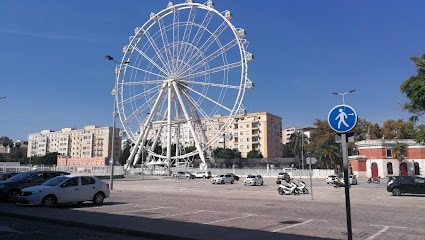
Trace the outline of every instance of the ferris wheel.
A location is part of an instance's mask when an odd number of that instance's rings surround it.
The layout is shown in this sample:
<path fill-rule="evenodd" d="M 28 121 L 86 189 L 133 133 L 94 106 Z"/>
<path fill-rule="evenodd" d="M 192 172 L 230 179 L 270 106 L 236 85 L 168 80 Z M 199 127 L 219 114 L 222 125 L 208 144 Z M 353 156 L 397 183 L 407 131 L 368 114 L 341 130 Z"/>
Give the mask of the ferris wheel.
<path fill-rule="evenodd" d="M 128 45 L 123 47 L 123 56 L 116 69 L 115 96 L 117 109 L 122 126 L 127 136 L 134 143 L 126 166 L 136 165 L 141 157 L 147 153 L 146 164 L 162 164 L 169 167 L 173 163 L 186 160 L 198 155 L 205 165 L 205 152 L 211 149 L 211 145 L 220 138 L 236 116 L 244 110 L 242 104 L 246 89 L 254 86 L 248 78 L 248 62 L 253 61 L 253 55 L 246 51 L 248 43 L 245 30 L 231 25 L 232 15 L 230 11 L 219 12 L 212 1 L 201 4 L 188 0 L 184 3 L 176 4 L 169 2 L 166 8 L 156 13 L 151 13 L 149 19 L 141 26 L 135 28 L 134 35 L 130 36 Z M 213 117 L 220 115 L 222 120 L 219 125 Z M 214 128 L 206 137 L 205 130 Z"/>

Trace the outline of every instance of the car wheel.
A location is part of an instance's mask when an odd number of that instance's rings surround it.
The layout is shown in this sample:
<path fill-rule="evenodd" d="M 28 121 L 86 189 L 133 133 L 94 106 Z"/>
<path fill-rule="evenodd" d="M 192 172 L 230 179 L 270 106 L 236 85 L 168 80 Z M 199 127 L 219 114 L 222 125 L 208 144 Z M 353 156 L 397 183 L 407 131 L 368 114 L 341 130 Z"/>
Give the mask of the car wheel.
<path fill-rule="evenodd" d="M 263 182 L 261 182 L 261 185 L 263 185 Z"/>
<path fill-rule="evenodd" d="M 398 188 L 394 188 L 392 191 L 392 195 L 395 196 L 400 196 L 401 194 L 401 190 Z"/>
<path fill-rule="evenodd" d="M 53 207 L 57 204 L 57 200 L 55 196 L 51 195 L 47 195 L 49 196 L 44 197 L 41 203 L 42 206 L 47 207 Z"/>
<path fill-rule="evenodd" d="M 7 196 L 7 201 L 10 202 L 15 202 L 17 201 L 17 197 L 19 193 L 19 192 L 15 190 L 13 190 L 9 192 Z"/>
<path fill-rule="evenodd" d="M 254 181 L 253 185 L 256 186 L 256 182 Z"/>
<path fill-rule="evenodd" d="M 93 203 L 96 205 L 102 205 L 104 201 L 105 195 L 101 192 L 99 192 L 95 194 L 93 198 Z"/>
<path fill-rule="evenodd" d="M 223 181 L 222 179 L 221 184 L 225 184 L 224 179 Z"/>
<path fill-rule="evenodd" d="M 282 188 L 278 188 L 278 192 L 280 195 L 284 195 L 284 192 Z"/>
<path fill-rule="evenodd" d="M 234 184 L 234 180 L 231 180 L 231 184 Z"/>

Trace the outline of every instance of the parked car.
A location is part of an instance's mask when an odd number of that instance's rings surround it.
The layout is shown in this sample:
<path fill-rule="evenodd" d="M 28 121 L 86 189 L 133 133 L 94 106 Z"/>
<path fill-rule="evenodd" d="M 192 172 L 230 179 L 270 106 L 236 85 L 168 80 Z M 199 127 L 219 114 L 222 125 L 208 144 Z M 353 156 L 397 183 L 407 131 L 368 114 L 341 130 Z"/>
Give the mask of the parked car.
<path fill-rule="evenodd" d="M 60 171 L 30 171 L 26 172 L 22 172 L 10 178 L 5 181 L 0 181 L 0 198 L 5 199 L 9 202 L 16 202 L 16 198 L 20 191 L 24 188 L 33 186 L 40 185 L 46 181 L 57 176 L 65 175 L 69 175 L 69 173 Z"/>
<path fill-rule="evenodd" d="M 244 181 L 244 185 L 262 185 L 264 184 L 263 179 L 261 175 L 255 175 L 249 174 L 251 175 L 248 175 Z"/>
<path fill-rule="evenodd" d="M 65 175 L 63 176 L 58 176 L 47 181 L 41 185 L 22 189 L 20 193 L 17 197 L 17 203 L 21 205 L 39 205 L 47 207 L 53 207 L 58 204 L 69 203 L 82 203 L 85 201 L 91 201 L 96 205 L 102 205 L 105 198 L 108 198 L 110 194 L 109 184 L 93 176 L 81 176 Z"/>
<path fill-rule="evenodd" d="M 333 184 L 335 180 L 337 180 L 338 177 L 335 175 L 329 175 L 326 179 L 326 183 L 329 184 Z"/>
<path fill-rule="evenodd" d="M 195 177 L 198 178 L 207 178 L 207 179 L 211 178 L 212 175 L 210 171 L 202 171 L 194 173 Z"/>
<path fill-rule="evenodd" d="M 20 172 L 1 172 L 0 175 L 0 181 L 4 181 L 10 178 L 19 173 Z"/>
<path fill-rule="evenodd" d="M 211 180 L 212 184 L 222 184 L 229 183 L 233 184 L 235 180 L 233 176 L 234 175 L 228 174 L 219 174 L 221 175 L 212 178 Z"/>
<path fill-rule="evenodd" d="M 393 176 L 395 177 L 390 177 L 387 184 L 387 191 L 392 193 L 393 196 L 399 196 L 403 193 L 420 194 L 425 194 L 425 178 L 417 176 Z"/>
<path fill-rule="evenodd" d="M 178 171 L 177 173 L 173 174 L 173 178 L 179 178 L 194 179 L 195 177 L 195 175 L 187 171 Z"/>
<path fill-rule="evenodd" d="M 290 175 L 286 172 L 279 172 L 278 174 L 276 183 L 279 184 L 281 184 L 282 180 L 283 181 L 289 182 L 290 180 Z"/>
<path fill-rule="evenodd" d="M 357 175 L 349 175 L 349 181 L 350 185 L 357 185 Z M 339 179 L 343 184 L 345 181 L 344 177 L 340 177 Z"/>
<path fill-rule="evenodd" d="M 231 175 L 235 181 L 239 181 L 240 177 L 233 173 L 225 173 Z"/>

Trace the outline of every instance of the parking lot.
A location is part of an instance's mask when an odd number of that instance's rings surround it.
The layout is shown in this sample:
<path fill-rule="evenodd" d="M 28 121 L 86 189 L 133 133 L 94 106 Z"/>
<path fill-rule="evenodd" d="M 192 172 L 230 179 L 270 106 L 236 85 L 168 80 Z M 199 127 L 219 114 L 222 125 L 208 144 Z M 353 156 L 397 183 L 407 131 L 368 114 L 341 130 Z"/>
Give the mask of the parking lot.
<path fill-rule="evenodd" d="M 142 181 L 139 175 L 122 179 L 115 179 L 111 197 L 105 200 L 105 205 L 97 207 L 90 204 L 79 206 L 67 206 L 51 209 L 13 206 L 9 204 L 7 213 L 59 220 L 63 219 L 82 227 L 86 225 L 134 235 L 147 236 L 154 238 L 171 239 L 171 235 L 176 239 L 251 239 L 255 238 L 270 239 L 347 239 L 347 226 L 344 188 L 337 189 L 326 183 L 325 179 L 313 179 L 313 195 L 278 195 L 276 178 L 265 178 L 264 186 L 243 186 L 243 178 L 233 184 L 213 184 L 207 179 L 180 179 L 144 177 Z M 425 231 L 422 227 L 425 217 L 424 196 L 414 195 L 394 197 L 386 191 L 385 180 L 378 184 L 367 184 L 365 179 L 359 179 L 359 184 L 350 188 L 351 215 L 353 239 L 425 239 Z M 310 183 L 308 179 L 302 179 L 310 190 Z M 1 207 L 4 213 L 6 202 Z"/>

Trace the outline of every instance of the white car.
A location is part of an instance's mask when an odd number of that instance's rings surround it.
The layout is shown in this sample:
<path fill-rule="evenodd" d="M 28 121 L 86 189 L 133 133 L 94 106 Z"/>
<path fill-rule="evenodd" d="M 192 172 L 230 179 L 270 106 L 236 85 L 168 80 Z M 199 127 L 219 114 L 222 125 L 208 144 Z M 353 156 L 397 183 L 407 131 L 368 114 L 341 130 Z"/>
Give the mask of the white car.
<path fill-rule="evenodd" d="M 17 203 L 21 205 L 41 205 L 47 207 L 53 207 L 58 204 L 65 203 L 81 203 L 85 201 L 91 201 L 96 205 L 102 205 L 105 198 L 109 197 L 110 192 L 109 188 L 109 184 L 93 176 L 81 176 L 66 175 L 55 177 L 43 183 L 42 185 L 30 187 L 22 189 L 20 193 L 17 197 Z"/>
<path fill-rule="evenodd" d="M 212 184 L 222 184 L 229 183 L 233 184 L 234 183 L 234 179 L 232 175 L 230 174 L 219 174 L 221 175 L 212 178 L 211 180 Z"/>
<path fill-rule="evenodd" d="M 252 174 L 248 175 L 244 181 L 244 185 L 263 185 L 263 179 L 261 175 L 250 175 Z"/>
<path fill-rule="evenodd" d="M 200 171 L 202 172 L 198 172 L 194 173 L 194 176 L 197 178 L 211 178 L 211 172 L 209 171 Z"/>
<path fill-rule="evenodd" d="M 338 180 L 338 177 L 335 175 L 329 175 L 326 179 L 326 183 L 329 184 L 333 184 L 334 182 L 334 181 Z"/>

